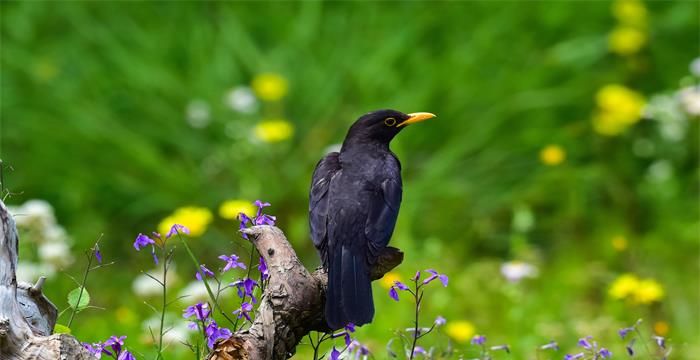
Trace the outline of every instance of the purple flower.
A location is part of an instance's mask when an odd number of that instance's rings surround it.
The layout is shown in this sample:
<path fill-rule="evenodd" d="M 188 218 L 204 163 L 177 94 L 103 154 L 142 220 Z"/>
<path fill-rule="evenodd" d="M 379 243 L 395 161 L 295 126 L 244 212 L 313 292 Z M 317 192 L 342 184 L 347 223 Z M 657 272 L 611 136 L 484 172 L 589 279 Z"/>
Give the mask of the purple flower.
<path fill-rule="evenodd" d="M 101 358 L 102 352 L 102 344 L 98 342 L 99 343 L 88 344 L 90 343 L 82 343 L 83 347 L 91 354 L 99 359 Z"/>
<path fill-rule="evenodd" d="M 258 211 L 258 216 L 260 215 L 263 208 L 271 206 L 271 204 L 266 202 L 262 202 L 261 200 L 256 200 L 254 203 L 255 206 L 259 208 Z"/>
<path fill-rule="evenodd" d="M 170 229 L 169 231 L 166 235 L 166 239 L 168 239 L 172 236 L 178 234 L 182 234 L 182 233 L 190 235 L 190 230 L 186 227 L 184 225 L 178 224 L 173 224 Z"/>
<path fill-rule="evenodd" d="M 420 271 L 416 271 L 415 276 L 410 280 L 417 281 L 420 279 L 421 273 Z"/>
<path fill-rule="evenodd" d="M 409 290 L 409 287 L 406 285 L 399 281 L 395 281 L 394 284 L 394 286 L 401 290 Z"/>
<path fill-rule="evenodd" d="M 210 277 L 214 277 L 215 274 L 210 270 L 203 264 L 201 264 L 200 267 L 200 271 L 198 271 L 195 275 L 196 279 L 201 281 L 202 279 L 203 281 L 203 276 Z"/>
<path fill-rule="evenodd" d="M 333 348 L 330 355 L 330 360 L 339 360 L 340 356 L 341 353 L 334 347 Z"/>
<path fill-rule="evenodd" d="M 588 340 L 591 339 L 591 336 L 587 336 L 587 337 L 579 339 L 577 343 L 577 345 L 584 348 L 585 349 L 589 350 L 593 347 Z"/>
<path fill-rule="evenodd" d="M 424 270 L 432 275 L 431 276 L 423 281 L 424 285 L 429 283 L 437 278 L 438 279 L 439 279 L 445 288 L 448 284 L 448 279 L 447 275 L 443 274 L 440 274 L 436 271 L 432 269 Z"/>
<path fill-rule="evenodd" d="M 115 336 L 111 336 L 110 338 L 103 343 L 103 352 L 105 347 L 111 347 L 115 354 L 117 355 L 121 353 L 122 347 L 124 344 L 124 340 L 126 336 L 117 337 Z"/>
<path fill-rule="evenodd" d="M 225 266 L 222 270 L 222 272 L 225 272 L 231 269 L 233 269 L 237 267 L 242 269 L 246 269 L 246 267 L 244 263 L 238 261 L 239 257 L 237 255 L 233 254 L 229 256 L 224 255 L 220 255 L 218 258 L 226 262 Z"/>
<path fill-rule="evenodd" d="M 117 360 L 135 360 L 135 357 L 128 351 L 123 351 L 119 356 Z"/>
<path fill-rule="evenodd" d="M 259 258 L 258 270 L 260 271 L 261 275 L 261 280 L 264 281 L 268 279 L 269 277 L 269 271 L 266 263 L 263 257 L 261 255 Z"/>
<path fill-rule="evenodd" d="M 652 336 L 652 338 L 655 342 L 660 348 L 664 349 L 666 348 L 665 343 L 665 338 L 664 338 L 660 336 Z"/>
<path fill-rule="evenodd" d="M 252 321 L 248 313 L 253 310 L 253 305 L 247 302 L 243 302 L 240 308 L 234 311 L 233 310 L 233 314 L 236 314 L 239 319 L 243 317 L 245 317 L 249 322 L 253 322 Z"/>
<path fill-rule="evenodd" d="M 247 228 L 247 224 L 252 222 L 252 220 L 245 214 L 241 212 L 238 215 L 240 221 L 239 230 L 240 231 L 241 231 Z M 246 239 L 248 239 L 248 238 L 247 234 L 241 232 L 242 237 Z"/>
<path fill-rule="evenodd" d="M 189 318 L 195 316 L 197 320 L 203 321 L 209 317 L 210 313 L 209 309 L 208 304 L 204 303 L 198 303 L 188 307 L 183 311 L 183 318 Z"/>
<path fill-rule="evenodd" d="M 398 302 L 399 300 L 398 292 L 394 286 L 392 286 L 389 291 L 389 296 L 394 300 Z"/>
<path fill-rule="evenodd" d="M 353 352 L 355 352 L 355 359 L 359 359 L 360 355 L 369 355 L 370 353 L 369 349 L 365 346 L 360 343 L 356 340 L 353 340 L 347 347 L 348 351 L 352 353 Z"/>
<path fill-rule="evenodd" d="M 140 233 L 139 234 L 135 240 L 133 245 L 136 250 L 138 251 L 145 246 L 155 244 L 155 241 L 147 236 Z"/>
<path fill-rule="evenodd" d="M 427 354 L 426 350 L 422 347 L 420 346 L 416 346 L 413 350 L 414 355 L 421 354 L 421 355 L 425 355 Z M 410 353 L 409 356 L 410 358 Z"/>
<path fill-rule="evenodd" d="M 353 323 L 348 323 L 345 327 L 344 326 L 345 330 L 351 333 L 354 333 L 356 331 L 355 326 Z"/>
<path fill-rule="evenodd" d="M 471 344 L 476 345 L 483 345 L 486 341 L 486 337 L 482 335 L 476 335 L 472 338 L 471 343 Z"/>
<path fill-rule="evenodd" d="M 207 325 L 205 329 L 205 333 L 207 337 L 207 345 L 211 350 L 214 346 L 215 342 L 220 339 L 228 339 L 233 333 L 228 329 L 223 327 L 219 327 L 215 321 L 213 321 Z"/>
<path fill-rule="evenodd" d="M 255 288 L 258 284 L 256 281 L 250 278 L 245 278 L 237 281 L 233 283 L 229 284 L 229 286 L 236 286 L 238 295 L 240 298 L 244 298 L 247 296 L 251 297 L 254 304 L 258 301 L 255 298 L 253 293 Z"/>
<path fill-rule="evenodd" d="M 583 358 L 586 355 L 583 353 L 580 353 L 572 355 L 570 354 L 566 354 L 564 358 L 564 360 L 574 360 Z"/>
<path fill-rule="evenodd" d="M 631 332 L 635 330 L 633 327 L 628 327 L 626 328 L 625 328 L 618 330 L 618 333 L 622 340 L 623 339 L 624 339 L 630 331 Z"/>
<path fill-rule="evenodd" d="M 152 249 L 151 254 L 154 262 L 157 266 L 159 262 L 158 257 L 155 251 L 155 247 L 152 246 Z"/>
<path fill-rule="evenodd" d="M 612 357 L 612 353 L 607 349 L 605 348 L 601 348 L 597 354 L 603 358 L 610 358 Z"/>
<path fill-rule="evenodd" d="M 256 217 L 254 221 L 255 225 L 269 225 L 273 226 L 275 225 L 276 217 L 271 215 L 263 214 L 261 215 Z"/>
<path fill-rule="evenodd" d="M 558 352 L 559 348 L 558 344 L 554 341 L 553 340 L 548 343 L 539 347 L 542 350 L 547 350 L 551 349 Z"/>
<path fill-rule="evenodd" d="M 445 318 L 441 316 L 437 316 L 434 322 L 434 324 L 437 328 L 438 327 L 442 326 L 446 324 L 446 320 Z"/>
<path fill-rule="evenodd" d="M 100 251 L 99 246 L 98 244 L 95 244 L 95 246 L 93 250 L 93 253 L 95 257 L 99 264 L 103 263 L 102 262 L 102 255 Z"/>

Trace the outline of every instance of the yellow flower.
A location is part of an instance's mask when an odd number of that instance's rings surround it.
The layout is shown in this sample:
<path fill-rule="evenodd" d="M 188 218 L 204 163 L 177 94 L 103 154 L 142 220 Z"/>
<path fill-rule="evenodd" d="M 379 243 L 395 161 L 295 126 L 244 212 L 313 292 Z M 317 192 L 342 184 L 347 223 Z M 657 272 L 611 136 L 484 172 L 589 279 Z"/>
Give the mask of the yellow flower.
<path fill-rule="evenodd" d="M 618 26 L 608 35 L 608 46 L 611 51 L 617 54 L 625 56 L 628 55 L 632 55 L 640 51 L 642 47 L 646 44 L 647 36 L 644 32 L 635 27 L 623 26 Z"/>
<path fill-rule="evenodd" d="M 659 336 L 665 337 L 668 333 L 670 329 L 669 325 L 667 322 L 663 321 L 658 321 L 653 324 L 654 333 Z"/>
<path fill-rule="evenodd" d="M 612 6 L 612 13 L 619 22 L 627 25 L 640 26 L 645 26 L 647 19 L 647 9 L 641 1 L 637 0 L 616 0 Z"/>
<path fill-rule="evenodd" d="M 541 162 L 546 165 L 553 166 L 557 165 L 563 162 L 566 158 L 566 154 L 563 148 L 557 145 L 548 145 L 540 151 L 540 154 L 539 154 Z"/>
<path fill-rule="evenodd" d="M 394 272 L 388 272 L 381 278 L 380 283 L 380 284 L 383 288 L 388 289 L 393 285 L 395 281 L 399 281 L 402 279 L 401 278 L 398 273 Z"/>
<path fill-rule="evenodd" d="M 183 225 L 189 229 L 191 237 L 199 237 L 205 232 L 213 217 L 211 211 L 206 208 L 200 207 L 189 206 L 179 208 L 172 214 L 161 221 L 158 226 L 158 230 L 164 237 L 168 232 L 173 224 L 179 224 Z"/>
<path fill-rule="evenodd" d="M 624 86 L 617 84 L 611 84 L 603 87 L 597 92 L 595 97 L 598 108 L 592 119 L 594 130 L 603 135 L 607 135 L 611 136 L 620 134 L 629 127 L 640 120 L 645 106 L 645 101 L 642 95 Z"/>
<path fill-rule="evenodd" d="M 446 330 L 447 335 L 454 339 L 455 341 L 465 343 L 470 340 L 475 333 L 475 328 L 473 324 L 467 321 L 460 320 L 458 321 L 451 321 L 446 324 Z"/>
<path fill-rule="evenodd" d="M 611 244 L 613 248 L 615 250 L 620 252 L 626 250 L 628 246 L 628 242 L 626 238 L 623 235 L 619 235 L 614 237 L 611 239 Z"/>
<path fill-rule="evenodd" d="M 640 280 L 635 275 L 631 274 L 624 274 L 619 277 L 614 281 L 609 290 L 609 295 L 616 299 L 623 299 L 634 294 L 639 285 Z"/>
<path fill-rule="evenodd" d="M 256 212 L 255 206 L 249 201 L 236 199 L 232 199 L 223 202 L 220 206 L 218 212 L 220 216 L 225 219 L 233 220 L 237 219 L 239 213 L 243 213 L 250 217 L 255 216 Z"/>
<path fill-rule="evenodd" d="M 614 281 L 609 290 L 610 296 L 617 299 L 629 299 L 636 304 L 649 304 L 661 300 L 664 296 L 664 291 L 662 286 L 654 279 L 640 279 L 636 276 L 632 274 L 624 274 Z"/>
<path fill-rule="evenodd" d="M 256 76 L 253 80 L 251 85 L 256 95 L 261 99 L 267 101 L 277 101 L 284 97 L 288 91 L 288 83 L 286 79 L 279 74 L 273 73 L 263 73 Z"/>
<path fill-rule="evenodd" d="M 282 119 L 273 119 L 269 120 L 266 120 L 259 123 L 255 126 L 254 131 L 255 136 L 262 141 L 270 143 L 283 141 L 291 137 L 294 132 L 294 127 L 289 121 Z"/>
<path fill-rule="evenodd" d="M 634 294 L 633 301 L 640 304 L 649 304 L 658 301 L 664 297 L 664 291 L 662 287 L 658 282 L 653 279 L 645 279 L 640 281 L 636 290 Z"/>

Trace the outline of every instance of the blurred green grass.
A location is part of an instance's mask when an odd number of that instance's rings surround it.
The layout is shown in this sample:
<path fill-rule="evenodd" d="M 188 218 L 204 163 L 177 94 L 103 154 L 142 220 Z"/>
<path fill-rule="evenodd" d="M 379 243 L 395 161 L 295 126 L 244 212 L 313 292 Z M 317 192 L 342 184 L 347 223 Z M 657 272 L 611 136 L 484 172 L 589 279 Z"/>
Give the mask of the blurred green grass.
<path fill-rule="evenodd" d="M 146 353 L 140 321 L 125 321 L 116 308 L 128 308 L 144 318 L 149 311 L 131 292 L 131 282 L 149 262 L 130 247 L 136 233 L 149 231 L 176 208 L 192 204 L 215 210 L 224 199 L 265 199 L 309 268 L 319 263 L 308 238 L 306 218 L 308 184 L 313 167 L 329 145 L 340 142 L 353 119 L 370 110 L 382 108 L 436 112 L 438 119 L 407 130 L 392 145 L 404 166 L 404 203 L 392 243 L 407 252 L 399 272 L 405 279 L 417 269 L 434 267 L 451 275 L 451 287 L 435 290 L 424 310 L 428 318 L 441 314 L 449 320 L 468 320 L 496 342 L 509 342 L 522 360 L 535 346 L 556 336 L 569 347 L 584 330 L 612 343 L 616 328 L 640 318 L 667 322 L 681 358 L 699 350 L 698 223 L 698 121 L 692 118 L 683 140 L 674 142 L 659 136 L 655 122 L 644 120 L 618 137 L 603 137 L 590 128 L 597 90 L 610 83 L 622 83 L 647 96 L 676 90 L 689 77 L 688 64 L 698 55 L 689 44 L 697 44 L 697 2 L 649 2 L 649 44 L 635 56 L 621 57 L 608 52 L 607 35 L 615 25 L 610 2 L 493 2 L 383 3 L 309 1 L 260 3 L 2 2 L 2 119 L 0 156 L 13 170 L 5 169 L 5 187 L 18 194 L 7 199 L 13 205 L 35 197 L 49 201 L 74 241 L 75 254 L 90 246 L 102 232 L 104 255 L 130 273 L 109 269 L 93 274 L 91 290 L 95 304 L 108 310 L 80 313 L 73 333 L 85 341 L 97 341 L 116 333 L 129 335 L 131 345 Z M 233 87 L 247 84 L 262 72 L 279 73 L 290 82 L 289 94 L 280 102 L 263 103 L 258 113 L 244 115 L 227 108 L 222 97 Z M 616 276 L 627 271 L 658 280 L 667 292 L 664 300 L 651 306 L 633 306 L 608 298 L 606 289 Z M 408 327 L 409 305 L 392 306 L 382 287 L 375 285 L 378 313 L 375 323 L 359 334 L 381 358 L 392 329 Z M 202 259 L 214 264 L 217 254 L 248 249 L 236 236 L 234 223 L 217 218 L 205 236 L 191 241 Z M 296 130 L 291 140 L 272 144 L 250 141 L 251 129 L 261 118 L 285 117 Z M 512 259 L 527 260 L 541 267 L 538 279 L 510 285 L 498 276 L 500 263 Z M 186 122 L 186 107 L 196 98 L 210 105 L 211 124 L 195 129 Z M 566 150 L 566 160 L 559 166 L 545 166 L 538 159 L 539 150 L 554 143 Z M 61 273 L 47 283 L 49 294 L 58 303 L 74 285 Z M 672 165 L 672 175 L 661 182 L 649 180 L 649 167 L 661 159 Z M 527 209 L 535 218 L 533 228 L 519 232 L 512 224 L 517 209 Z M 640 139 L 654 143 L 654 155 L 637 157 L 632 149 Z M 617 253 L 609 243 L 618 234 L 628 238 L 629 249 Z M 184 279 L 189 265 L 184 255 L 178 258 Z M 80 260 L 66 272 L 80 273 Z M 299 347 L 302 359 L 309 347 Z"/>

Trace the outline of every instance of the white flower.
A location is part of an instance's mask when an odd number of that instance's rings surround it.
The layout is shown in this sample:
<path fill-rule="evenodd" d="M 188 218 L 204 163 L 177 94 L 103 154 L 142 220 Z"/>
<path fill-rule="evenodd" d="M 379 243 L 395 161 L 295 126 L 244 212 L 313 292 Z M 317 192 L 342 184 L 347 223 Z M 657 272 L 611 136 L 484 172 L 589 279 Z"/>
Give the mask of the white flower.
<path fill-rule="evenodd" d="M 38 249 L 38 256 L 42 261 L 51 265 L 55 268 L 62 268 L 72 264 L 74 259 L 70 252 L 70 248 L 66 242 L 47 242 L 40 245 Z"/>
<path fill-rule="evenodd" d="M 538 269 L 534 265 L 520 261 L 511 261 L 502 264 L 500 269 L 503 276 L 509 281 L 513 282 L 517 282 L 525 278 L 534 278 L 538 276 Z"/>
<path fill-rule="evenodd" d="M 250 88 L 244 86 L 240 86 L 232 89 L 226 93 L 224 100 L 225 104 L 234 110 L 243 113 L 252 113 L 256 111 L 258 107 L 258 103 L 256 98 L 253 92 Z"/>
<path fill-rule="evenodd" d="M 673 172 L 673 168 L 671 162 L 668 160 L 658 160 L 650 165 L 647 171 L 647 176 L 651 181 L 656 182 L 663 182 L 667 180 L 672 176 Z"/>
<path fill-rule="evenodd" d="M 689 114 L 693 116 L 700 116 L 700 87 L 689 87 L 682 89 L 679 93 L 680 101 L 684 110 Z"/>
<path fill-rule="evenodd" d="M 49 203 L 43 200 L 38 200 L 34 199 L 26 202 L 20 206 L 12 209 L 15 221 L 18 227 L 28 227 L 37 226 L 42 228 L 51 226 L 55 224 L 55 217 L 53 208 Z"/>
<path fill-rule="evenodd" d="M 210 122 L 210 110 L 209 106 L 205 101 L 201 100 L 193 100 L 189 102 L 186 108 L 186 119 L 189 125 L 195 128 L 203 128 L 207 126 Z"/>

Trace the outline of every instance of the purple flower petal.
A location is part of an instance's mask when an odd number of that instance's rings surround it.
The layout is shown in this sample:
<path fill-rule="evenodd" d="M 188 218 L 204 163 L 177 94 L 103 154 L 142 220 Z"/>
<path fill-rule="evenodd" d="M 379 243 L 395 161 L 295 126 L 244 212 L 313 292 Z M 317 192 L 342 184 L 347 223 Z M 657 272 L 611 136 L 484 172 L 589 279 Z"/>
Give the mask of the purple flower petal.
<path fill-rule="evenodd" d="M 395 281 L 394 284 L 395 287 L 401 290 L 409 290 L 409 287 L 401 282 L 399 281 Z"/>
<path fill-rule="evenodd" d="M 168 239 L 172 236 L 178 234 L 182 234 L 182 233 L 190 235 L 190 230 L 186 227 L 184 225 L 178 224 L 173 224 L 170 229 L 169 231 L 166 235 L 166 239 Z"/>
<path fill-rule="evenodd" d="M 477 333 L 471 340 L 471 344 L 476 345 L 483 345 L 486 341 L 486 337 L 482 335 L 478 335 Z"/>
<path fill-rule="evenodd" d="M 389 296 L 393 299 L 398 302 L 399 300 L 398 291 L 397 293 L 396 288 L 392 286 L 389 291 Z"/>
<path fill-rule="evenodd" d="M 201 281 L 203 280 L 203 276 L 210 277 L 214 277 L 215 274 L 210 270 L 203 264 L 201 264 L 200 267 L 200 271 L 198 271 L 195 275 L 196 279 Z"/>
<path fill-rule="evenodd" d="M 330 355 L 330 360 L 339 360 L 340 356 L 341 353 L 334 347 L 333 348 Z"/>
<path fill-rule="evenodd" d="M 155 244 L 155 241 L 150 238 L 147 236 L 140 233 L 139 234 L 136 238 L 133 245 L 136 250 L 138 251 L 142 248 L 148 245 Z"/>

